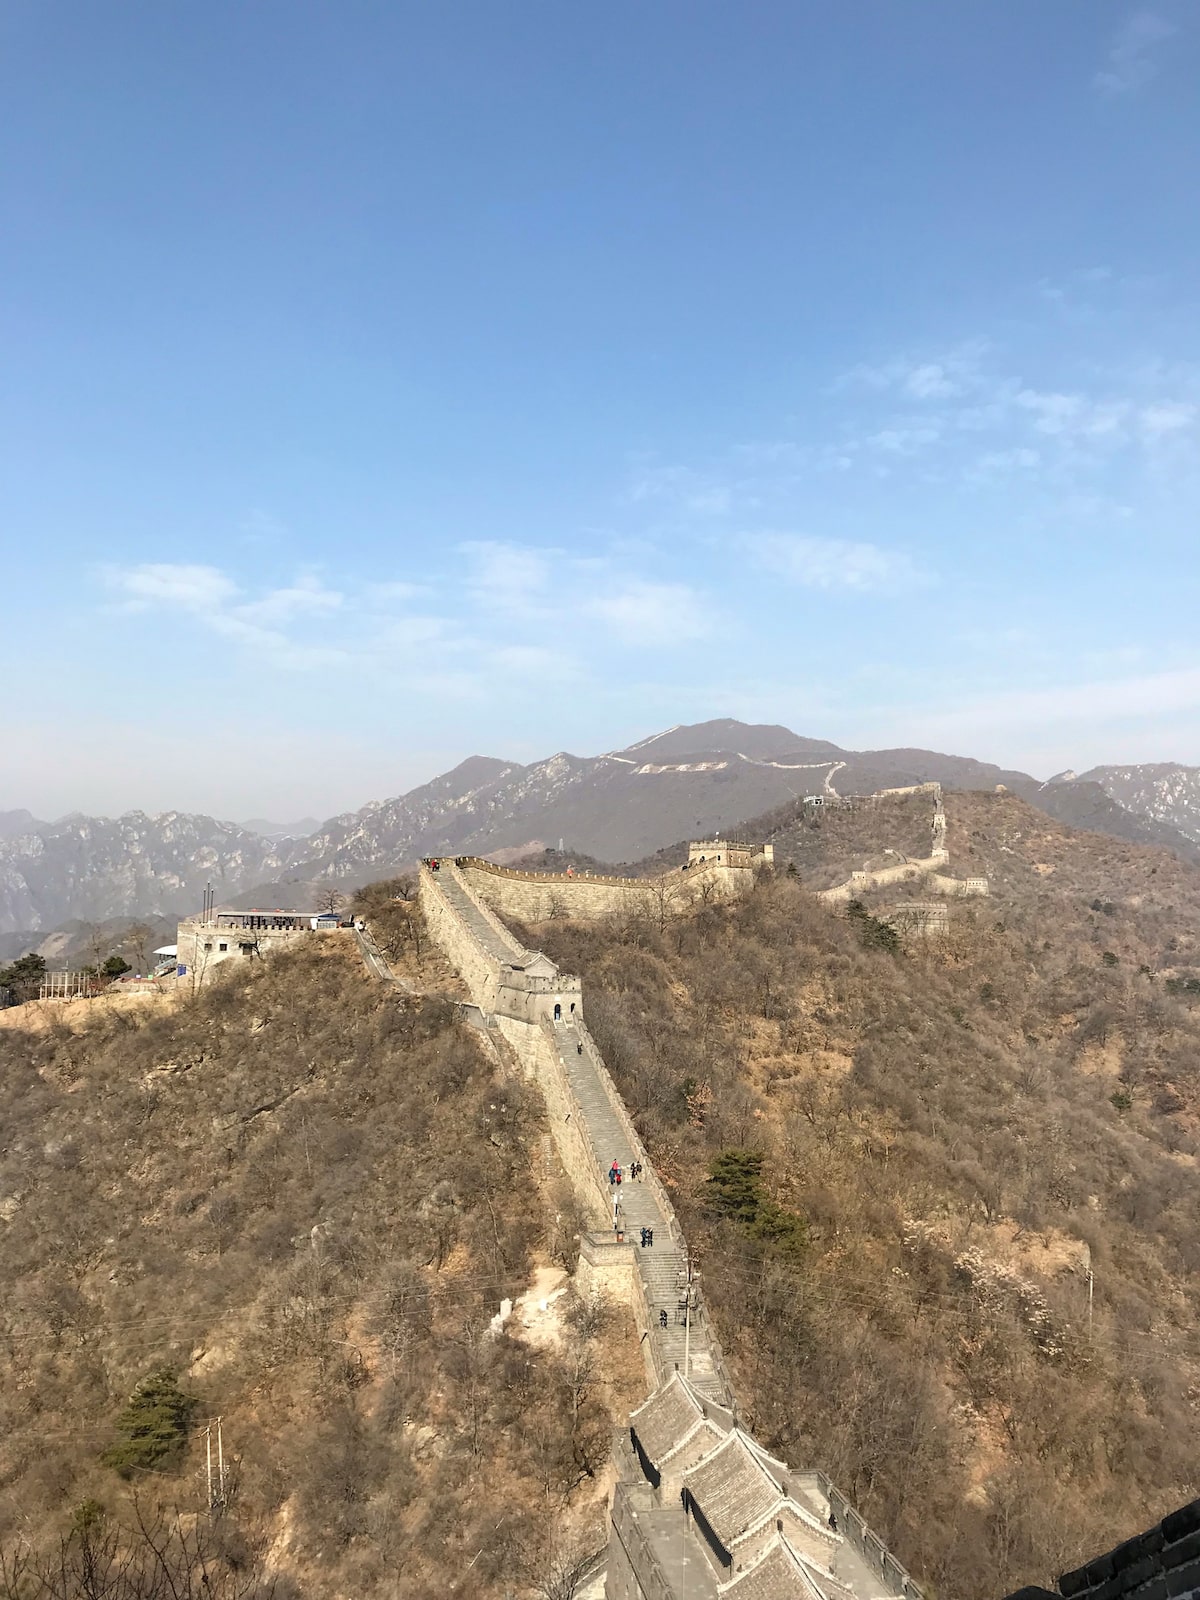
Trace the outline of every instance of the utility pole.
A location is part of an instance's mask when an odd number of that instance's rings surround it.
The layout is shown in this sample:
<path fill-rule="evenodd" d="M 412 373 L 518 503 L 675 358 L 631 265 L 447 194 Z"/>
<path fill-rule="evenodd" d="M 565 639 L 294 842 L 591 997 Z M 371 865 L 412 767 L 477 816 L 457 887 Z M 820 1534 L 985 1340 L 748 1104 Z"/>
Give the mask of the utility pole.
<path fill-rule="evenodd" d="M 691 1286 L 689 1282 L 685 1289 L 685 1357 L 684 1366 L 685 1378 L 690 1379 L 690 1322 Z"/>
<path fill-rule="evenodd" d="M 214 1495 L 213 1452 L 213 1423 L 209 1423 L 205 1428 L 206 1446 L 207 1495 L 210 1514 L 219 1506 L 223 1507 L 226 1499 L 226 1480 L 223 1447 L 222 1418 L 218 1417 L 215 1421 L 217 1466 L 217 1487 Z"/>
<path fill-rule="evenodd" d="M 685 1349 L 684 1372 L 685 1378 L 690 1380 L 690 1318 L 693 1296 L 694 1260 L 691 1250 L 688 1249 L 685 1256 L 686 1268 L 686 1281 L 684 1293 L 685 1331 Z"/>
<path fill-rule="evenodd" d="M 1093 1326 L 1094 1275 L 1089 1266 L 1088 1275 L 1088 1330 L 1089 1344 L 1092 1340 Z"/>

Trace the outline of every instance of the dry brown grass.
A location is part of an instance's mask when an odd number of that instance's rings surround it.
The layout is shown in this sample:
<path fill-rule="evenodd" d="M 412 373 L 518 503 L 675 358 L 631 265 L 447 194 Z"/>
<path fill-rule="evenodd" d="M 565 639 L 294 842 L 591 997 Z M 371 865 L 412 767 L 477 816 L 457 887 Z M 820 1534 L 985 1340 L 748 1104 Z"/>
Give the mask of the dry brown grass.
<path fill-rule="evenodd" d="M 1162 970 L 1189 971 L 1200 928 L 1200 873 L 1167 853 L 1071 832 L 1010 796 L 947 796 L 955 869 L 990 875 L 992 899 L 953 905 L 951 936 L 894 955 L 863 947 L 853 926 L 780 877 L 735 906 L 708 909 L 668 927 L 543 925 L 535 942 L 585 979 L 589 1021 L 655 1156 L 668 1174 L 751 1420 L 790 1461 L 825 1466 L 919 1576 L 968 1600 L 1048 1578 L 1198 1492 L 1195 1438 L 1200 1427 L 1200 1198 L 1195 1183 L 1200 1062 L 1200 1004 L 1166 991 Z M 806 1220 L 809 1244 L 797 1262 L 713 1211 L 704 1183 L 713 1155 L 731 1147 L 763 1152 L 770 1196 Z M 1095 1274 L 1094 1320 L 1088 1333 L 1088 1266 Z"/>
<path fill-rule="evenodd" d="M 578 1359 L 608 1341 L 622 1361 L 630 1335 L 620 1322 L 586 1328 L 565 1316 L 563 1344 L 551 1349 L 488 1328 L 501 1299 L 519 1295 L 561 1239 L 562 1175 L 547 1167 L 541 1102 L 525 1083 L 508 1078 L 443 1001 L 401 999 L 369 979 L 346 941 L 314 941 L 312 946 L 216 980 L 184 1004 L 59 1007 L 35 1029 L 5 1028 L 0 1037 L 0 1111 L 7 1138 L 0 1160 L 0 1343 L 7 1372 L 0 1399 L 0 1549 L 33 1530 L 53 1544 L 80 1502 L 93 1496 L 117 1516 L 129 1512 L 128 1489 L 99 1462 L 116 1414 L 138 1377 L 162 1363 L 175 1367 L 207 1416 L 222 1415 L 226 1445 L 238 1460 L 237 1500 L 229 1515 L 305 1593 L 353 1595 L 404 1593 L 490 1597 L 536 1576 L 559 1520 L 595 1519 L 610 1437 L 609 1392 L 594 1369 L 580 1387 Z M 182 1471 L 143 1488 L 189 1514 L 200 1506 L 202 1456 L 195 1441 Z"/>

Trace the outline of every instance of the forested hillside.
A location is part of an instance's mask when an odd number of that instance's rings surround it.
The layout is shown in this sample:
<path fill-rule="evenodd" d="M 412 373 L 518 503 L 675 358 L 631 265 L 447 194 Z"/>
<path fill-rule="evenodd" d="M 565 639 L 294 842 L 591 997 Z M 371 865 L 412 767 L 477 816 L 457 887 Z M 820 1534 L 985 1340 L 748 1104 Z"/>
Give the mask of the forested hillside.
<path fill-rule="evenodd" d="M 961 1600 L 983 1600 L 1073 1566 L 1198 1492 L 1200 1421 L 1200 985 L 1194 973 L 1200 927 L 1200 873 L 1168 853 L 1068 830 L 1009 794 L 946 797 L 954 870 L 991 875 L 991 900 L 954 903 L 949 937 L 905 944 L 887 926 L 885 899 L 838 916 L 816 903 L 782 860 L 748 899 L 667 923 L 546 924 L 529 935 L 566 969 L 583 973 L 590 1024 L 673 1192 L 753 1426 L 789 1461 L 820 1464 L 851 1496 L 914 1573 Z"/>
<path fill-rule="evenodd" d="M 87 1593 L 443 1597 L 531 1593 L 599 1533 L 595 1483 L 607 1455 L 613 1407 L 626 1402 L 599 1382 L 598 1340 L 605 1343 L 605 1370 L 641 1371 L 621 1324 L 588 1319 L 564 1295 L 536 1339 L 514 1322 L 496 1334 L 488 1327 L 503 1298 L 522 1295 L 537 1268 L 572 1258 L 575 1212 L 544 1152 L 543 1109 L 534 1090 L 506 1075 L 444 1001 L 398 999 L 367 979 L 351 949 L 332 940 L 216 984 L 173 1010 L 89 1012 L 79 1027 L 0 1028 L 0 1272 L 6 1288 L 0 1310 L 0 1514 L 1 1594 L 76 1595 L 86 1565 L 134 1570 L 158 1537 L 171 1573 Z M 203 1429 L 219 1415 L 230 1469 L 224 1512 L 207 1517 Z"/>

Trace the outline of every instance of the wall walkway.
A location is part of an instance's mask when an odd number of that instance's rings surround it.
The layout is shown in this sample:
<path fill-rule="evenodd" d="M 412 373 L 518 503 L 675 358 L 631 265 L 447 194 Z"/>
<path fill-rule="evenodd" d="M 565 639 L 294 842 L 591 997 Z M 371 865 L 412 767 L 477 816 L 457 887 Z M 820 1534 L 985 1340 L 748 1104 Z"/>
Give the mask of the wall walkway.
<path fill-rule="evenodd" d="M 491 1012 L 487 1017 L 542 1088 L 563 1164 L 594 1226 L 591 1238 L 583 1243 L 584 1274 L 613 1287 L 624 1281 L 642 1340 L 651 1383 L 663 1382 L 677 1368 L 714 1399 L 731 1400 L 724 1361 L 694 1283 L 688 1286 L 686 1243 L 668 1198 L 581 1015 L 534 1023 Z M 431 933 L 471 987 L 473 999 L 487 1014 L 498 990 L 501 967 L 527 964 L 535 959 L 475 896 L 457 865 L 442 861 L 437 872 L 422 868 L 421 898 Z M 614 1158 L 627 1176 L 621 1185 L 610 1185 L 606 1177 Z M 636 1160 L 644 1168 L 642 1181 L 630 1181 L 627 1171 Z M 641 1228 L 653 1229 L 653 1246 L 640 1246 Z"/>
<path fill-rule="evenodd" d="M 438 872 L 421 871 L 421 900 L 431 935 L 468 982 L 474 1000 L 460 1007 L 465 1018 L 482 1030 L 498 1060 L 529 1073 L 540 1083 L 561 1160 L 594 1227 L 582 1240 L 577 1282 L 616 1291 L 628 1302 L 640 1334 L 653 1406 L 684 1388 L 715 1424 L 697 1442 L 696 1474 L 708 1471 L 735 1434 L 743 1440 L 729 1460 L 741 1460 L 750 1448 L 783 1475 L 772 1492 L 789 1517 L 789 1491 L 809 1506 L 809 1520 L 833 1514 L 842 1533 L 824 1532 L 838 1555 L 829 1567 L 809 1565 L 803 1579 L 793 1551 L 786 1564 L 792 1576 L 785 1594 L 811 1600 L 921 1600 L 920 1590 L 835 1488 L 819 1473 L 794 1471 L 776 1462 L 739 1429 L 732 1387 L 721 1351 L 694 1283 L 689 1286 L 687 1248 L 672 1205 L 582 1017 L 582 989 L 575 1015 L 527 1017 L 493 1010 L 514 970 L 543 972 L 548 958 L 527 950 L 474 893 L 457 866 L 441 862 Z M 609 1600 L 714 1600 L 727 1589 L 757 1600 L 774 1600 L 785 1591 L 763 1586 L 769 1563 L 749 1548 L 733 1570 L 715 1568 L 705 1554 L 687 1505 L 657 1492 L 634 1453 L 631 1432 L 615 1445 L 616 1476 L 606 1563 L 589 1576 L 589 1595 L 602 1580 Z M 382 978 L 397 981 L 368 934 L 359 940 L 368 967 Z M 760 1527 L 753 1506 L 745 1509 L 746 1539 Z M 607 1182 L 614 1159 L 627 1176 L 619 1187 Z M 630 1181 L 627 1175 L 635 1160 L 643 1165 L 642 1181 Z M 653 1246 L 638 1244 L 642 1229 L 653 1229 Z M 772 1544 L 785 1550 L 782 1519 Z"/>

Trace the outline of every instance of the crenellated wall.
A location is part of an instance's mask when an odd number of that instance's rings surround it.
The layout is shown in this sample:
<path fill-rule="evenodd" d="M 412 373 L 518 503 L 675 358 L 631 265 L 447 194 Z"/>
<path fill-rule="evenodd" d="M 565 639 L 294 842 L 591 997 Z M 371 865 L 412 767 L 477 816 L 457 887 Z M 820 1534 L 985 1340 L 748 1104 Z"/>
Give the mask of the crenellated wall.
<path fill-rule="evenodd" d="M 691 1296 L 686 1339 L 680 1326 L 675 1274 L 686 1270 L 686 1247 L 670 1200 L 583 1019 L 580 980 L 561 975 L 546 956 L 526 951 L 473 892 L 466 871 L 451 862 L 421 870 L 421 898 L 431 935 L 466 979 L 485 1025 L 499 1033 L 520 1066 L 540 1085 L 560 1159 L 592 1226 L 581 1253 L 580 1284 L 620 1294 L 633 1313 L 650 1386 L 664 1382 L 684 1357 L 694 1378 L 719 1394 L 731 1392 L 723 1357 L 698 1293 Z M 642 1164 L 642 1180 L 615 1191 L 607 1182 L 607 1161 L 617 1155 L 627 1173 L 634 1160 Z M 635 1238 L 638 1221 L 654 1227 L 654 1248 L 641 1254 L 622 1239 L 626 1226 Z M 612 1204 L 620 1198 L 627 1219 L 617 1223 Z M 561 1015 L 556 1018 L 548 1007 L 561 1002 Z M 529 983 L 529 996 L 517 986 L 520 979 Z M 569 1011 L 569 995 L 580 996 Z"/>
<path fill-rule="evenodd" d="M 641 916 L 652 920 L 674 915 L 696 904 L 734 898 L 753 886 L 753 869 L 714 864 L 674 870 L 659 877 L 642 879 L 524 872 L 471 857 L 461 859 L 461 875 L 484 906 L 528 924 L 561 918 L 596 920 L 609 917 Z"/>
<path fill-rule="evenodd" d="M 947 824 L 940 783 L 925 783 L 903 788 L 883 790 L 871 796 L 868 800 L 927 793 L 933 796 L 930 854 L 924 858 L 912 858 L 890 867 L 853 871 L 845 882 L 817 892 L 817 898 L 829 905 L 846 904 L 864 891 L 921 878 L 935 892 L 953 897 L 986 896 L 990 887 L 986 877 L 953 878 L 942 872 L 950 860 L 946 834 Z"/>
<path fill-rule="evenodd" d="M 495 989 L 499 963 L 485 948 L 468 924 L 458 917 L 445 899 L 434 876 L 423 870 L 421 881 L 421 904 L 431 938 L 443 951 L 467 984 L 475 1001 L 488 1014 L 494 1009 Z"/>
<path fill-rule="evenodd" d="M 430 934 L 465 978 L 471 990 L 477 1019 L 502 1059 L 514 1062 L 540 1085 L 560 1159 L 591 1224 L 581 1241 L 576 1280 L 582 1294 L 601 1292 L 622 1299 L 633 1315 L 652 1398 L 685 1392 L 704 1405 L 705 1426 L 728 1436 L 719 1446 L 698 1437 L 695 1473 L 727 1445 L 747 1458 L 746 1436 L 738 1431 L 734 1393 L 719 1344 L 695 1285 L 693 1269 L 674 1209 L 582 1017 L 579 980 L 565 978 L 546 956 L 525 950 L 474 891 L 466 872 L 448 863 L 421 873 L 421 897 Z M 693 1510 L 645 1483 L 629 1437 L 618 1446 L 605 1589 L 608 1600 L 684 1600 L 692 1591 L 690 1562 L 703 1557 L 703 1540 L 693 1541 Z M 841 1495 L 819 1474 L 800 1474 L 811 1481 L 817 1511 L 792 1503 L 784 1480 L 774 1480 L 790 1536 L 815 1530 L 832 1549 L 852 1545 L 857 1565 L 828 1572 L 824 1545 L 817 1565 L 804 1569 L 821 1579 L 814 1592 L 828 1600 L 921 1600 L 920 1592 Z M 748 1525 L 737 1551 L 739 1581 L 759 1582 L 758 1562 L 778 1558 L 784 1521 L 776 1520 L 774 1530 Z M 549 1015 L 543 1007 L 574 984 L 580 997 L 572 1014 Z M 608 1158 L 625 1168 L 625 1193 L 609 1179 Z M 798 1481 L 797 1476 L 752 1445 L 759 1457 Z M 630 1179 L 633 1162 L 642 1162 L 643 1181 Z M 844 1534 L 825 1528 L 832 1512 Z"/>

